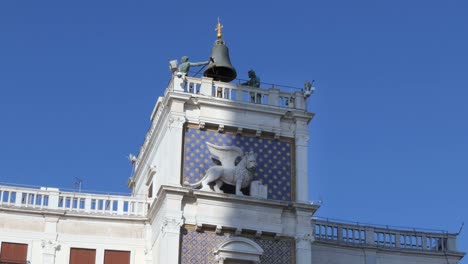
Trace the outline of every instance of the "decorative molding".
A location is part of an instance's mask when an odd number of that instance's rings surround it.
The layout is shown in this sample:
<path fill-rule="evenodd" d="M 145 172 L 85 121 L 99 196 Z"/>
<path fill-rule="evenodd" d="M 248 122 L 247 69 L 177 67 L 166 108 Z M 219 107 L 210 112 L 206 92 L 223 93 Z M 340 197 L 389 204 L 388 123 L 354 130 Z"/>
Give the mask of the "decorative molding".
<path fill-rule="evenodd" d="M 264 253 L 264 251 L 258 244 L 251 240 L 243 237 L 233 237 L 226 240 L 220 244 L 214 252 L 216 260 L 220 263 L 224 263 L 225 260 L 230 260 L 247 261 L 250 263 L 260 263 L 260 258 Z"/>
<path fill-rule="evenodd" d="M 157 166 L 155 165 L 151 165 L 150 167 L 149 165 L 148 176 L 146 181 L 146 185 L 149 186 L 151 183 L 155 174 L 157 173 Z"/>
<path fill-rule="evenodd" d="M 255 135 L 256 137 L 260 137 L 262 133 L 262 131 L 261 130 L 257 130 Z"/>
<path fill-rule="evenodd" d="M 135 172 L 138 167 L 145 153 L 151 138 L 154 133 L 155 129 L 158 124 L 162 122 L 162 120 L 161 115 L 162 115 L 165 108 L 165 104 L 162 100 L 158 99 L 158 101 L 155 107 L 155 109 L 156 113 L 152 112 L 154 113 L 151 116 L 152 123 L 150 128 L 146 135 L 144 142 L 138 154 L 137 159 L 135 163 Z"/>
<path fill-rule="evenodd" d="M 277 140 L 281 139 L 280 138 L 280 133 L 275 133 L 274 135 L 274 139 Z"/>
<path fill-rule="evenodd" d="M 205 128 L 205 122 L 200 122 L 199 124 L 199 128 L 200 130 L 204 130 Z"/>

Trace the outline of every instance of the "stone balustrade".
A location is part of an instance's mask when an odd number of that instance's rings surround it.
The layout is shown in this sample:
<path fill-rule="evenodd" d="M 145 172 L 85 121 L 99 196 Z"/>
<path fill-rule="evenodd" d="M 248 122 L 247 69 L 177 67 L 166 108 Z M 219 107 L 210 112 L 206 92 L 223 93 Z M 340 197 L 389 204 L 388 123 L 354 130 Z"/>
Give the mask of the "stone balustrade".
<path fill-rule="evenodd" d="M 351 224 L 313 219 L 312 222 L 314 229 L 314 236 L 316 241 L 321 241 L 329 243 L 356 245 L 362 247 L 378 247 L 394 249 L 427 252 L 457 252 L 456 245 L 456 234 L 452 234 L 445 232 L 429 232 L 412 229 L 397 229 L 365 225 Z"/>
<path fill-rule="evenodd" d="M 185 92 L 198 95 L 202 95 L 225 99 L 249 103 L 253 103 L 272 106 L 302 110 L 306 110 L 306 99 L 302 90 L 298 89 L 294 89 L 294 92 L 285 92 L 276 87 L 268 88 L 258 88 L 237 84 L 214 81 L 210 78 L 202 77 L 203 78 L 186 77 L 186 81 L 182 83 L 182 87 L 179 87 L 178 82 L 174 82 L 174 78 L 178 78 L 175 75 L 169 84 L 169 91 L 176 91 Z"/>
<path fill-rule="evenodd" d="M 144 199 L 126 196 L 94 194 L 88 193 L 63 192 L 56 188 L 50 188 L 42 187 L 37 189 L 7 186 L 0 185 L 0 207 L 6 207 L 30 209 L 51 210 L 67 211 L 86 214 L 99 214 L 123 216 L 135 216 L 146 217 L 148 202 Z"/>

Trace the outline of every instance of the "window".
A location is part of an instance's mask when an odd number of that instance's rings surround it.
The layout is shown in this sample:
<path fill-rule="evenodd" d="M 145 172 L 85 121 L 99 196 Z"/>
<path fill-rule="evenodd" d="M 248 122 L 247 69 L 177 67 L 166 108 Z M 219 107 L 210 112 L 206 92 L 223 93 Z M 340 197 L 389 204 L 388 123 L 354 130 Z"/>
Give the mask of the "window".
<path fill-rule="evenodd" d="M 72 248 L 71 247 L 70 256 L 70 264 L 95 264 L 95 262 L 96 250 L 94 249 Z"/>
<path fill-rule="evenodd" d="M 121 251 L 109 250 L 105 250 L 104 259 L 104 264 L 130 264 L 130 252 L 128 251 Z"/>
<path fill-rule="evenodd" d="M 1 244 L 0 259 L 0 263 L 11 264 L 23 264 L 27 263 L 27 250 L 28 246 L 27 244 L 23 244 L 13 243 L 4 242 Z"/>
<path fill-rule="evenodd" d="M 148 198 L 152 198 L 153 196 L 153 183 L 151 183 L 150 187 L 149 185 L 148 194 Z"/>

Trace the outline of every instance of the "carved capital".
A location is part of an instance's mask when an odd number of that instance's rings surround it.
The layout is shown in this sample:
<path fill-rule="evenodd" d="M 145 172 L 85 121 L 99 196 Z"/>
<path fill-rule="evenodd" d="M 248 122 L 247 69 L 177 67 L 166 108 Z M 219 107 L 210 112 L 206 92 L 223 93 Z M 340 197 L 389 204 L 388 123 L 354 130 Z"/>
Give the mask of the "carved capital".
<path fill-rule="evenodd" d="M 310 234 L 303 234 L 295 237 L 296 241 L 296 247 L 297 249 L 310 250 L 311 246 L 311 244 L 314 240 L 313 236 Z"/>
<path fill-rule="evenodd" d="M 45 254 L 55 254 L 55 252 L 60 250 L 61 249 L 61 245 L 56 241 L 46 240 L 42 240 L 41 242 L 41 246 L 43 249 Z"/>
<path fill-rule="evenodd" d="M 166 217 L 163 222 L 161 226 L 161 231 L 163 234 L 170 233 L 174 233 L 179 234 L 181 226 L 184 224 L 183 219 L 168 218 Z"/>
<path fill-rule="evenodd" d="M 168 122 L 168 127 L 171 128 L 179 128 L 181 129 L 186 121 L 185 117 L 181 116 L 173 115 L 169 117 Z"/>

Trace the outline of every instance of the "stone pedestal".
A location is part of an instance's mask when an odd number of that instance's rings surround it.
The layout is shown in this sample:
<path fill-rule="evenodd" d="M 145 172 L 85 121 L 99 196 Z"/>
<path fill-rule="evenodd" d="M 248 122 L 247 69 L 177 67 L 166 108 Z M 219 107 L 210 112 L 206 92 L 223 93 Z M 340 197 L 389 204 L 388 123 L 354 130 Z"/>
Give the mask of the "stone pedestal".
<path fill-rule="evenodd" d="M 200 94 L 208 96 L 212 96 L 213 83 L 213 79 L 211 78 L 206 77 L 202 77 L 200 89 Z"/>
<path fill-rule="evenodd" d="M 181 73 L 176 73 L 173 78 L 173 90 L 176 91 L 184 92 L 184 90 L 186 83 L 185 74 Z"/>

